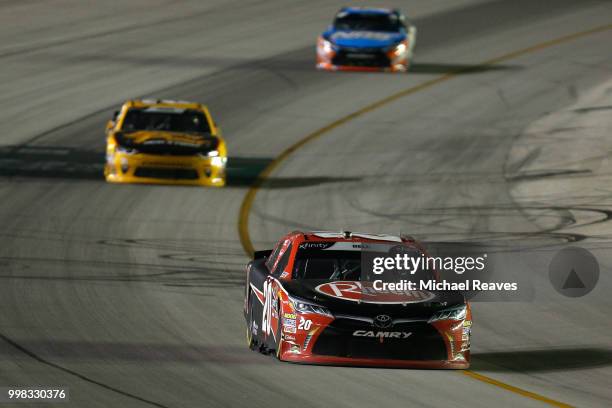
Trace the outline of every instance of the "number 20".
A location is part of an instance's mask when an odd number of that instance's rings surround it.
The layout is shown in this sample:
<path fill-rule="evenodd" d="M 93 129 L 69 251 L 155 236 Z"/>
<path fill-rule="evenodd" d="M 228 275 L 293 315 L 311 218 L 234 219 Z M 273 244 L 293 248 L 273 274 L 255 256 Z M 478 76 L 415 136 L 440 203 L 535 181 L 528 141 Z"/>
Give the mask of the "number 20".
<path fill-rule="evenodd" d="M 300 317 L 300 321 L 298 327 L 298 329 L 303 330 L 309 330 L 312 324 L 312 322 L 311 320 L 307 320 L 302 317 Z"/>

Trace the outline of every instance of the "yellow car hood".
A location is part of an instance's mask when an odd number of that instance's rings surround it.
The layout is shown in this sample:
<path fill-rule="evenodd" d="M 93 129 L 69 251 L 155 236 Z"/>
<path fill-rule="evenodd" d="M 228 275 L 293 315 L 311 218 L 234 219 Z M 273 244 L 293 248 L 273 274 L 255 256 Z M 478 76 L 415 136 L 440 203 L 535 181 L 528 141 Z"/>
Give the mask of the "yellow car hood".
<path fill-rule="evenodd" d="M 190 134 L 162 131 L 136 131 L 134 132 L 121 132 L 122 138 L 130 143 L 138 145 L 143 144 L 160 144 L 181 145 L 197 147 L 210 144 L 217 137 L 211 136 L 194 135 Z"/>
<path fill-rule="evenodd" d="M 221 140 L 217 136 L 203 135 L 195 135 L 182 133 L 159 131 L 146 131 L 124 132 L 119 131 L 114 134 L 114 138 L 119 147 L 141 153 L 171 155 L 188 155 L 205 154 L 218 149 Z"/>

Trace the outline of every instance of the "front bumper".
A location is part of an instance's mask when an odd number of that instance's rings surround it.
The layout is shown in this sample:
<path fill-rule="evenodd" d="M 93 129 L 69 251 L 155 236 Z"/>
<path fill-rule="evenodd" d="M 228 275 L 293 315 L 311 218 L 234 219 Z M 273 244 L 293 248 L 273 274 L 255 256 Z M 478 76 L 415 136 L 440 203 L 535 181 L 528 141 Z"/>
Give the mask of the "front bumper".
<path fill-rule="evenodd" d="M 398 64 L 390 66 L 384 67 L 360 66 L 340 65 L 336 65 L 329 63 L 323 62 L 321 63 L 317 63 L 316 68 L 320 70 L 329 71 L 341 71 L 364 72 L 406 72 L 408 69 L 408 64 Z"/>
<path fill-rule="evenodd" d="M 430 323 L 425 320 L 415 320 L 395 323 L 389 329 L 375 329 L 371 324 L 354 318 L 338 317 L 334 318 L 328 317 L 322 318 L 311 315 L 305 318 L 313 320 L 313 328 L 307 331 L 292 330 L 287 334 L 288 327 L 282 326 L 283 334 L 279 345 L 280 349 L 279 356 L 281 360 L 297 363 L 334 365 L 446 369 L 468 369 L 470 364 L 470 334 L 471 320 L 467 319 L 461 321 L 443 320 Z"/>
<path fill-rule="evenodd" d="M 437 369 L 468 369 L 470 365 L 468 356 L 466 360 L 461 361 L 439 360 L 402 360 L 384 359 L 335 357 L 312 355 L 308 356 L 295 354 L 289 354 L 283 356 L 282 360 L 295 363 L 321 365 L 355 366 L 364 367 L 379 367 Z"/>
<path fill-rule="evenodd" d="M 105 170 L 105 178 L 107 182 L 116 183 L 174 184 L 179 185 L 224 186 L 226 182 L 225 166 L 226 158 L 222 157 L 176 156 L 166 156 L 137 153 L 128 153 L 116 152 L 107 155 Z"/>
<path fill-rule="evenodd" d="M 343 71 L 390 72 L 407 72 L 409 65 L 409 56 L 410 52 L 406 52 L 402 55 L 398 55 L 378 49 L 341 49 L 326 52 L 320 46 L 317 50 L 317 56 L 316 67 L 321 70 L 332 71 Z"/>

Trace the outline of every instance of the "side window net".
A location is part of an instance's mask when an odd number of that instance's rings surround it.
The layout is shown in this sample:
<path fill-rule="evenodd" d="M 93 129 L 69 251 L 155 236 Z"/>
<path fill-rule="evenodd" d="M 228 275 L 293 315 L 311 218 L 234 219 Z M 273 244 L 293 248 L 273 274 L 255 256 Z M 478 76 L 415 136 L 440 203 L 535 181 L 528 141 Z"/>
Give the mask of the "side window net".
<path fill-rule="evenodd" d="M 289 245 L 289 246 L 283 254 L 278 263 L 276 269 L 273 271 L 273 275 L 277 276 L 281 274 L 285 269 L 289 262 L 292 250 L 292 244 Z"/>

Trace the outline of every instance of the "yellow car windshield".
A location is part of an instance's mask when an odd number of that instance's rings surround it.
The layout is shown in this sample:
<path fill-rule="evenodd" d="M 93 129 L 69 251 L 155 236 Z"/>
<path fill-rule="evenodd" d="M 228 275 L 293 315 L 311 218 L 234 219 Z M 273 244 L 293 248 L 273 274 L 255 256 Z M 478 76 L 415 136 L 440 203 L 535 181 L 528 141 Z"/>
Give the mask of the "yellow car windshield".
<path fill-rule="evenodd" d="M 192 133 L 210 133 L 210 128 L 207 120 L 204 114 L 199 111 L 186 109 L 164 108 L 131 108 L 126 114 L 122 126 L 122 130 L 127 132 L 136 131 L 166 131 Z"/>

